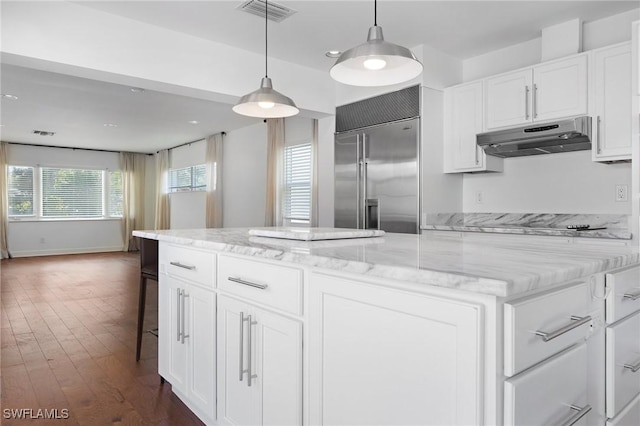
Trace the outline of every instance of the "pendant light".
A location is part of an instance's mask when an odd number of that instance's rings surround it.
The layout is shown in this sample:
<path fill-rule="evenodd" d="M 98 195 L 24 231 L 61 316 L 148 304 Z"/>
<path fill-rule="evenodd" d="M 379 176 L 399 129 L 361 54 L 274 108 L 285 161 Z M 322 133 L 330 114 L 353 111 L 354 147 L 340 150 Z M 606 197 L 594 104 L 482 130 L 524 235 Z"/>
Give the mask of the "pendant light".
<path fill-rule="evenodd" d="M 265 118 L 279 118 L 292 116 L 298 114 L 299 110 L 291 99 L 273 89 L 271 80 L 268 76 L 267 69 L 267 49 L 268 45 L 267 32 L 268 10 L 268 2 L 265 0 L 265 77 L 263 78 L 259 89 L 241 97 L 237 104 L 232 108 L 235 113 L 247 116 Z"/>
<path fill-rule="evenodd" d="M 377 0 L 374 0 L 374 26 L 369 28 L 367 42 L 342 53 L 330 71 L 331 78 L 345 84 L 357 86 L 386 86 L 410 80 L 419 75 L 423 71 L 423 66 L 409 49 L 385 41 L 383 35 L 381 27 L 377 26 Z"/>

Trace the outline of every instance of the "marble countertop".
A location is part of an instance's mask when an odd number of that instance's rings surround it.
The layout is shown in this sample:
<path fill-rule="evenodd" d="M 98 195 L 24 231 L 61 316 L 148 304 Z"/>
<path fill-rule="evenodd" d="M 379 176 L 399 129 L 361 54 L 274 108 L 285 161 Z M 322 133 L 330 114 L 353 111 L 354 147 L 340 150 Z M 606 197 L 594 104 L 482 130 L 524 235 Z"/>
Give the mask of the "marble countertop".
<path fill-rule="evenodd" d="M 456 289 L 502 297 L 510 297 L 530 291 L 547 288 L 592 274 L 640 262 L 639 250 L 628 247 L 605 247 L 593 245 L 569 245 L 535 242 L 523 247 L 521 243 L 501 240 L 489 242 L 468 241 L 463 238 L 440 238 L 436 236 L 387 233 L 381 237 L 324 241 L 294 241 L 251 236 L 248 228 L 223 228 L 215 229 L 171 230 L 161 231 L 133 231 L 135 236 L 218 251 L 275 260 L 342 272 Z"/>

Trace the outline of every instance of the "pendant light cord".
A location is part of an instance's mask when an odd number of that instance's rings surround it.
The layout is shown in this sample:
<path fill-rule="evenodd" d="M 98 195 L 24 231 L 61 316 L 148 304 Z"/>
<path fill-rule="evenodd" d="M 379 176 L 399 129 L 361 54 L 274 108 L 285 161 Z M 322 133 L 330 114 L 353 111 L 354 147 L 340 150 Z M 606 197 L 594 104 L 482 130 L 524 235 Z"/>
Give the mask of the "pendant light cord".
<path fill-rule="evenodd" d="M 374 26 L 377 26 L 377 0 L 374 0 Z"/>
<path fill-rule="evenodd" d="M 265 78 L 268 78 L 268 69 L 267 65 L 268 51 L 268 34 L 267 30 L 268 20 L 268 0 L 265 0 Z"/>

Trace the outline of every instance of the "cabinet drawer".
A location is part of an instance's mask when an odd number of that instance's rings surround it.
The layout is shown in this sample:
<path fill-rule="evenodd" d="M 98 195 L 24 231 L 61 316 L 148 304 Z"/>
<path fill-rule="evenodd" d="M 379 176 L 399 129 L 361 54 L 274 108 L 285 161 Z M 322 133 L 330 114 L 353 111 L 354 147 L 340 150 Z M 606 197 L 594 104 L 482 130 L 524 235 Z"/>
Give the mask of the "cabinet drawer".
<path fill-rule="evenodd" d="M 220 256 L 218 268 L 218 285 L 220 290 L 278 309 L 298 315 L 302 314 L 302 270 L 295 268 L 260 262 L 252 259 L 244 259 L 224 256 Z"/>
<path fill-rule="evenodd" d="M 640 312 L 612 326 L 608 327 L 606 331 L 606 393 L 607 397 L 606 406 L 607 417 L 613 418 L 634 398 L 640 393 Z"/>
<path fill-rule="evenodd" d="M 640 395 L 638 395 L 628 406 L 624 408 L 616 418 L 608 420 L 605 426 L 635 426 L 640 425 Z"/>
<path fill-rule="evenodd" d="M 587 399 L 588 385 L 587 377 L 588 367 L 586 344 L 583 343 L 556 356 L 536 367 L 520 375 L 505 381 L 505 413 L 504 424 L 521 426 L 526 425 L 554 425 L 565 424 L 570 418 L 574 419 L 581 414 L 585 414 L 580 421 L 569 424 L 586 425 L 590 409 Z"/>
<path fill-rule="evenodd" d="M 587 283 L 580 283 L 571 287 L 545 294 L 532 296 L 516 300 L 506 304 L 504 313 L 505 325 L 504 345 L 505 349 L 504 363 L 506 376 L 511 376 L 565 349 L 588 336 L 591 330 L 591 322 L 588 316 L 590 300 L 590 293 Z"/>
<path fill-rule="evenodd" d="M 610 293 L 606 301 L 606 320 L 609 325 L 635 312 L 640 310 L 640 266 L 635 266 L 630 268 L 615 272 L 606 274 L 606 285 Z"/>
<path fill-rule="evenodd" d="M 160 271 L 169 275 L 185 279 L 209 287 L 214 287 L 215 267 L 215 253 L 204 251 L 186 247 L 161 243 L 159 249 Z"/>

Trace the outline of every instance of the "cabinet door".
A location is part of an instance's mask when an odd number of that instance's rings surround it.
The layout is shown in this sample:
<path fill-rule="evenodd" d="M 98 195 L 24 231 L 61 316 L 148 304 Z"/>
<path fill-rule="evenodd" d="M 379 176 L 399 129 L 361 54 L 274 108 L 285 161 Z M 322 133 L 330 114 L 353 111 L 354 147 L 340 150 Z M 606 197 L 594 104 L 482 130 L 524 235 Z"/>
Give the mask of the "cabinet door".
<path fill-rule="evenodd" d="M 482 109 L 483 89 L 482 82 L 477 82 L 454 88 L 452 93 L 453 99 L 453 125 L 452 132 L 454 148 L 453 153 L 453 162 L 454 168 L 458 170 L 482 168 L 484 164 L 484 151 L 476 145 L 476 134 L 483 132 L 483 118 Z"/>
<path fill-rule="evenodd" d="M 170 382 L 175 390 L 184 393 L 186 389 L 187 375 L 187 344 L 183 343 L 179 334 L 182 329 L 183 314 L 185 306 L 182 295 L 185 288 L 185 284 L 174 278 L 161 274 L 159 285 L 159 345 L 158 362 L 160 375 Z"/>
<path fill-rule="evenodd" d="M 257 409 L 258 418 L 255 424 L 281 426 L 302 424 L 302 326 L 300 322 L 272 313 L 258 309 L 254 309 L 255 323 L 254 326 L 256 342 L 252 354 L 252 359 L 255 363 L 255 386 L 260 392 L 261 396 L 257 398 Z"/>
<path fill-rule="evenodd" d="M 587 114 L 587 55 L 582 55 L 573 58 L 541 65 L 534 67 L 533 77 L 532 108 L 534 121 L 540 121 L 572 116 Z"/>
<path fill-rule="evenodd" d="M 217 344 L 218 372 L 217 376 L 218 400 L 218 419 L 221 424 L 230 425 L 251 425 L 256 424 L 256 410 L 253 410 L 256 386 L 249 386 L 248 377 L 248 362 L 249 358 L 248 345 L 249 337 L 248 328 L 249 308 L 247 304 L 224 296 L 219 296 L 217 314 Z"/>
<path fill-rule="evenodd" d="M 640 313 L 636 313 L 606 329 L 606 394 L 607 398 L 606 409 L 608 418 L 616 417 L 624 407 L 640 393 Z"/>
<path fill-rule="evenodd" d="M 592 59 L 592 77 L 594 128 L 593 133 L 594 151 L 594 159 L 617 160 L 631 158 L 631 93 L 632 89 L 631 62 L 631 50 L 629 42 L 612 48 L 602 49 L 593 52 Z"/>
<path fill-rule="evenodd" d="M 215 405 L 216 401 L 215 384 L 216 369 L 215 356 L 215 296 L 213 292 L 192 285 L 188 287 L 185 295 L 188 308 L 185 328 L 187 333 L 189 370 L 188 390 L 190 403 L 194 405 L 211 419 L 215 419 Z"/>
<path fill-rule="evenodd" d="M 310 424 L 341 425 L 397 425 L 401 424 L 440 425 L 459 425 L 482 424 L 482 389 L 481 306 L 379 287 L 349 279 L 317 274 L 312 274 L 310 290 Z"/>
<path fill-rule="evenodd" d="M 531 121 L 531 115 L 532 89 L 533 85 L 532 78 L 532 71 L 529 69 L 486 79 L 486 121 L 488 130 L 503 127 L 527 123 Z"/>

